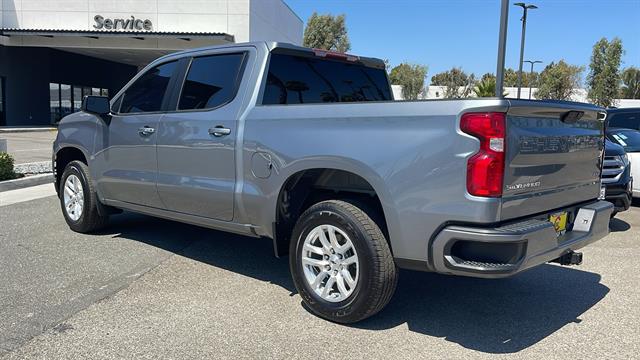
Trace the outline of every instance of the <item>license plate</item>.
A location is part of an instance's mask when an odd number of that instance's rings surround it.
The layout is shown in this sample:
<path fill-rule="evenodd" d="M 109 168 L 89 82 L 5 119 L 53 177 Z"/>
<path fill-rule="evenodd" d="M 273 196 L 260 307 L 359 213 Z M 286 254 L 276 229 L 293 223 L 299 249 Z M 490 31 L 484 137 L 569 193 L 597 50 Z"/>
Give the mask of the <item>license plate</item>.
<path fill-rule="evenodd" d="M 549 217 L 549 221 L 552 223 L 557 234 L 560 235 L 564 234 L 566 232 L 567 222 L 567 212 L 558 212 L 560 213 L 551 214 Z"/>
<path fill-rule="evenodd" d="M 600 200 L 604 200 L 606 196 L 606 189 L 605 187 L 601 187 L 600 189 L 600 193 L 598 199 Z"/>

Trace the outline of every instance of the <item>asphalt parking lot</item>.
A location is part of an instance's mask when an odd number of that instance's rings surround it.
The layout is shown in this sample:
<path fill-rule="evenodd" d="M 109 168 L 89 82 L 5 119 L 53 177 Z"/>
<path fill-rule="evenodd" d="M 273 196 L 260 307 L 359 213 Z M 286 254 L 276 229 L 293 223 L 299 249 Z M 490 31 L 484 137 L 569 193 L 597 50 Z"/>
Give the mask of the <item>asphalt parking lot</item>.
<path fill-rule="evenodd" d="M 56 197 L 50 196 L 0 207 L 0 329 L 0 357 L 10 359 L 219 358 L 474 358 L 506 357 L 525 358 L 631 359 L 640 357 L 640 221 L 638 205 L 611 222 L 612 232 L 607 238 L 584 249 L 585 263 L 578 267 L 544 265 L 510 279 L 482 280 L 403 271 L 395 298 L 381 314 L 353 326 L 338 325 L 318 319 L 303 308 L 290 279 L 286 259 L 274 259 L 270 242 L 127 213 L 113 217 L 111 225 L 99 234 L 89 236 L 71 232 L 61 216 Z"/>
<path fill-rule="evenodd" d="M 0 139 L 7 139 L 7 152 L 14 156 L 15 164 L 19 164 L 44 161 L 51 161 L 51 155 L 52 145 L 58 132 L 52 130 L 50 131 L 24 132 L 0 132 Z"/>

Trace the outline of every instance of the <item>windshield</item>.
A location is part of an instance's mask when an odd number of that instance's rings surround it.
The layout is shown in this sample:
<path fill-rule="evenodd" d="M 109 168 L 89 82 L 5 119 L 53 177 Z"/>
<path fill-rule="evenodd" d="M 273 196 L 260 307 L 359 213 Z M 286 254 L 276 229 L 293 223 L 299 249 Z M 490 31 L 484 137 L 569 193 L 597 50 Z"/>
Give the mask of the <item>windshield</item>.
<path fill-rule="evenodd" d="M 640 132 L 631 130 L 610 130 L 608 133 L 609 138 L 613 141 L 623 146 L 626 152 L 640 152 Z"/>

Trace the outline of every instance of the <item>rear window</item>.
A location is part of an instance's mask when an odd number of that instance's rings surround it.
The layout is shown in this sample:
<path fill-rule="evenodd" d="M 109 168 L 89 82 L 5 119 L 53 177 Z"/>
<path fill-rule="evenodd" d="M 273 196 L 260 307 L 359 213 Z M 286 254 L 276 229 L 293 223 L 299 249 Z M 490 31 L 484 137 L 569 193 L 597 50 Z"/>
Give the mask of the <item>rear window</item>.
<path fill-rule="evenodd" d="M 193 59 L 183 86 L 178 107 L 180 110 L 199 109 L 206 109 L 218 107 L 227 103 L 232 100 L 235 95 L 241 74 L 240 70 L 245 54 L 239 53 L 237 54 L 228 54 L 197 57 Z"/>
<path fill-rule="evenodd" d="M 625 128 L 634 129 L 640 129 L 640 113 L 615 113 L 610 115 L 608 122 L 608 126 L 611 127 Z"/>
<path fill-rule="evenodd" d="M 303 104 L 349 102 L 382 101 L 391 100 L 390 88 L 384 69 L 370 68 L 358 63 L 351 63 L 311 57 L 272 53 L 270 60 L 269 69 L 262 104 Z"/>

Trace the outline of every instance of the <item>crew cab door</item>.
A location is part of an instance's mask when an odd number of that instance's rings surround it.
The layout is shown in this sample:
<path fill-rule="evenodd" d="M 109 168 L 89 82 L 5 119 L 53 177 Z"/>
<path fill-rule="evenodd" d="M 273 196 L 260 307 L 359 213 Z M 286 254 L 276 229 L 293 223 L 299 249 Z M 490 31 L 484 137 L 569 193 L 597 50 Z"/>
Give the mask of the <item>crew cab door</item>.
<path fill-rule="evenodd" d="M 177 212 L 220 220 L 229 221 L 233 220 L 234 204 L 234 192 L 236 179 L 235 158 L 235 148 L 238 135 L 238 117 L 241 110 L 241 96 L 236 96 L 239 87 L 248 53 L 243 51 L 226 52 L 213 52 L 187 59 L 187 63 L 174 90 L 172 109 L 160 121 L 157 136 L 158 176 L 157 187 L 159 195 L 166 209 Z"/>
<path fill-rule="evenodd" d="M 95 155 L 94 166 L 97 172 L 97 181 L 99 193 L 105 200 L 114 200 L 134 204 L 160 208 L 162 205 L 156 189 L 157 166 L 156 143 L 158 125 L 168 98 L 170 83 L 177 69 L 177 60 L 155 66 L 142 74 L 112 103 L 112 116 L 109 124 L 104 126 L 98 133 L 97 143 L 101 144 Z"/>

